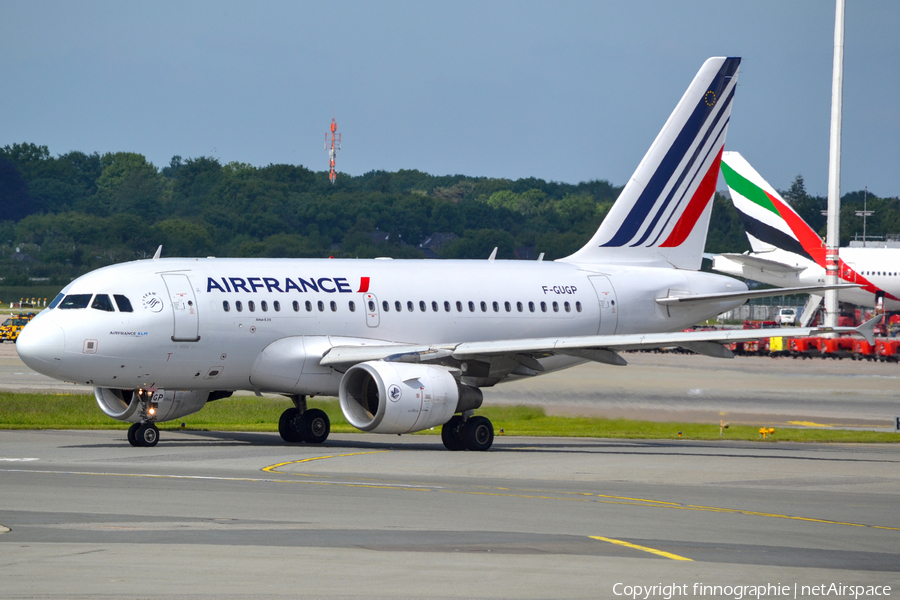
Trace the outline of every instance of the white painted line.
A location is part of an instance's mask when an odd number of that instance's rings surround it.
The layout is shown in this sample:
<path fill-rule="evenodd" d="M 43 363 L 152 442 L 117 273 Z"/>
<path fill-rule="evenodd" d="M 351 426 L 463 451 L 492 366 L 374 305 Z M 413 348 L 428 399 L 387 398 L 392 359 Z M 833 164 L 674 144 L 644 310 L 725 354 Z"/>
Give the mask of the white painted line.
<path fill-rule="evenodd" d="M 40 459 L 38 458 L 4 458 L 0 457 L 0 461 L 11 462 L 20 462 L 37 461 Z"/>

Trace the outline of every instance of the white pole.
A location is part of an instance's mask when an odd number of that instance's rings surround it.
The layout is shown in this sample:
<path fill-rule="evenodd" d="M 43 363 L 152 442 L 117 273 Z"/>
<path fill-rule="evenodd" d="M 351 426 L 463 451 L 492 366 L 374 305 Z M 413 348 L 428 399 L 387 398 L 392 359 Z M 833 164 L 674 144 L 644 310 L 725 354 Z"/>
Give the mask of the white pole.
<path fill-rule="evenodd" d="M 839 254 L 840 174 L 841 152 L 842 81 L 844 34 L 844 0 L 836 0 L 832 97 L 831 126 L 829 164 L 828 203 L 826 249 L 826 284 L 838 284 Z M 835 289 L 825 292 L 825 325 L 835 327 L 838 323 L 838 294 Z"/>

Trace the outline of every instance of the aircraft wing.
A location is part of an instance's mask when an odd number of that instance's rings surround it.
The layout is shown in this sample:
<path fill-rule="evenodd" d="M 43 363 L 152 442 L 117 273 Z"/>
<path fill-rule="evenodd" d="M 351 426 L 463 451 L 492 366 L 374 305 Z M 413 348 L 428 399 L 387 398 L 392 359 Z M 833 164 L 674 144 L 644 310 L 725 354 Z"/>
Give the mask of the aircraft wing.
<path fill-rule="evenodd" d="M 453 359 L 459 361 L 506 357 L 535 372 L 543 371 L 543 366 L 535 359 L 553 355 L 566 355 L 609 364 L 624 365 L 628 363 L 616 352 L 665 347 L 682 347 L 704 355 L 725 358 L 733 356 L 722 344 L 774 337 L 800 337 L 833 333 L 846 333 L 859 335 L 874 343 L 874 327 L 881 317 L 879 316 L 857 327 L 837 327 L 749 329 L 611 335 L 605 335 L 484 341 L 432 346 L 412 345 L 360 346 L 338 346 L 331 349 L 320 361 L 321 365 L 339 368 L 370 360 L 388 360 L 404 362 L 426 362 Z"/>
<path fill-rule="evenodd" d="M 780 262 L 764 258 L 757 255 L 727 253 L 718 255 L 737 263 L 742 264 L 765 271 L 789 274 L 798 273 L 804 271 L 806 267 L 796 267 Z"/>

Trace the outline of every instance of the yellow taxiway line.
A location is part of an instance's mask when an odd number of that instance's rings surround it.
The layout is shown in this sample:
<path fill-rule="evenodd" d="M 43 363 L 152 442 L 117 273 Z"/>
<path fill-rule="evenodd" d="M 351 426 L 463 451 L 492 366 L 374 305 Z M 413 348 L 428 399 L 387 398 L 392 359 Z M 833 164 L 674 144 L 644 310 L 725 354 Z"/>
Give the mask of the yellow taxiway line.
<path fill-rule="evenodd" d="M 670 553 L 656 549 L 638 545 L 623 541 L 599 536 L 587 536 L 593 539 L 610 543 L 650 553 L 656 555 L 674 560 L 687 561 L 693 561 L 693 559 Z"/>

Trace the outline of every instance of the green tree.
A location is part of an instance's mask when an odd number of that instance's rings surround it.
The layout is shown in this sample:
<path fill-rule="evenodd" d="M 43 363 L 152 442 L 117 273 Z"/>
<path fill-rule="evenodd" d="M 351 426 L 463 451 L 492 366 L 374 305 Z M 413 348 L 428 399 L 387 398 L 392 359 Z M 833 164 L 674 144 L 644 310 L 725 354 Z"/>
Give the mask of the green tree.
<path fill-rule="evenodd" d="M 86 201 L 88 212 L 101 216 L 107 216 L 118 213 L 128 213 L 141 215 L 152 219 L 162 215 L 162 204 L 163 182 L 157 170 L 142 154 L 124 152 L 106 154 L 101 158 L 104 169 L 97 181 L 97 194 Z"/>

